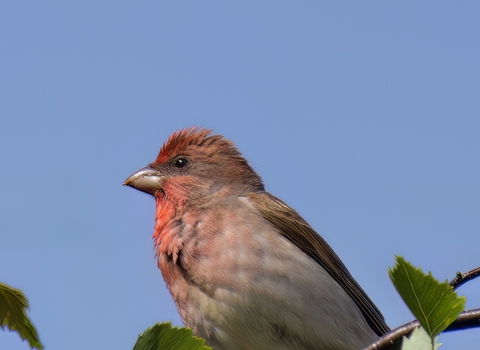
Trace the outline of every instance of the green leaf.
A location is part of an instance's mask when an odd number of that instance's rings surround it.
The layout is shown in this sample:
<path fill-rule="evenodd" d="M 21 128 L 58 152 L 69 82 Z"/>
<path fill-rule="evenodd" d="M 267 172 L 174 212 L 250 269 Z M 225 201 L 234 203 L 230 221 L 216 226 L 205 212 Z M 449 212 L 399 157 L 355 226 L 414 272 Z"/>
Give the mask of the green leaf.
<path fill-rule="evenodd" d="M 401 350 L 436 350 L 442 344 L 436 342 L 436 337 L 433 341 L 435 342 L 432 348 L 432 340 L 422 327 L 417 327 L 419 328 L 415 328 L 409 338 L 403 336 L 403 341 Z"/>
<path fill-rule="evenodd" d="M 205 346 L 205 342 L 203 339 L 193 336 L 192 331 L 189 329 L 184 327 L 180 328 L 172 326 L 170 322 L 164 322 L 166 323 L 156 324 L 152 327 L 145 330 L 138 338 L 133 350 L 166 350 L 164 349 L 173 350 L 213 350 L 209 347 Z"/>
<path fill-rule="evenodd" d="M 440 282 L 432 277 L 431 273 L 425 274 L 418 268 L 416 268 L 402 258 L 396 255 L 396 263 L 394 267 L 389 269 L 389 275 L 396 289 L 413 314 L 418 320 L 432 339 L 450 325 L 464 308 L 465 302 L 465 297 L 458 297 L 451 287 L 447 282 Z"/>
<path fill-rule="evenodd" d="M 29 319 L 26 314 L 26 309 L 28 309 L 28 302 L 25 296 L 20 290 L 12 288 L 5 284 L 0 283 L 0 327 L 3 329 L 7 328 L 18 333 L 21 338 L 29 343 L 30 348 L 43 349 L 43 346 L 40 342 L 35 328 Z"/>

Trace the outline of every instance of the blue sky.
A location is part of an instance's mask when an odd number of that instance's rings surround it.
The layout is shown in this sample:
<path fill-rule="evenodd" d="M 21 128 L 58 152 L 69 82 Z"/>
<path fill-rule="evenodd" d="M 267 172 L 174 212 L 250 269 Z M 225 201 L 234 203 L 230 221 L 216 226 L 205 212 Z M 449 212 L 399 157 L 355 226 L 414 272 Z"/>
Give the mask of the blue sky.
<path fill-rule="evenodd" d="M 24 291 L 31 302 L 31 316 L 48 350 L 130 349 L 141 331 L 158 321 L 181 322 L 154 261 L 152 240 L 154 202 L 151 197 L 121 185 L 126 176 L 154 159 L 163 141 L 175 130 L 194 125 L 210 128 L 234 141 L 264 179 L 267 189 L 297 210 L 330 243 L 394 328 L 412 319 L 391 285 L 386 272 L 397 253 L 443 280 L 452 278 L 457 270 L 466 271 L 480 266 L 480 158 L 480 27 L 478 2 L 399 2 L 175 1 L 95 1 L 73 2 L 47 1 L 6 1 L 0 4 L 0 181 L 2 188 L 0 199 L 0 280 Z M 443 350 L 478 348 L 479 330 L 442 335 Z M 474 281 L 460 288 L 469 308 L 480 307 L 480 282 Z M 0 331 L 0 349 L 28 350 L 14 333 Z"/>

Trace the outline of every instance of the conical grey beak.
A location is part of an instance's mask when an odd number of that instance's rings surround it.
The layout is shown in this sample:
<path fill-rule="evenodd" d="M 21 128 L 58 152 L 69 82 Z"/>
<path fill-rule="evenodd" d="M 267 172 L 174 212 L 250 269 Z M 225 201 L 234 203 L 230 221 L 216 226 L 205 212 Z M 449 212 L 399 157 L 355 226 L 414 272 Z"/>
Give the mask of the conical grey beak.
<path fill-rule="evenodd" d="M 132 174 L 127 178 L 123 184 L 129 186 L 138 190 L 149 194 L 154 196 L 154 193 L 162 188 L 161 186 L 165 176 L 157 170 L 147 166 L 147 167 L 142 168 Z"/>

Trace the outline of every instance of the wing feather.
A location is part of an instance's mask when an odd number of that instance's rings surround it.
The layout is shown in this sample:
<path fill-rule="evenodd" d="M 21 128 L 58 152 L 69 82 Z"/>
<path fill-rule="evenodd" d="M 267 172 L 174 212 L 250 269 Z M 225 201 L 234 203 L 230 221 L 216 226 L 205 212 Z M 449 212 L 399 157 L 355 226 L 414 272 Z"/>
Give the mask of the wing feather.
<path fill-rule="evenodd" d="M 340 259 L 322 237 L 295 211 L 280 200 L 267 192 L 257 192 L 251 193 L 247 196 L 251 202 L 264 218 L 278 228 L 281 234 L 298 246 L 302 250 L 328 271 L 335 281 L 341 285 L 358 306 L 373 331 L 380 337 L 390 331 L 381 313 L 371 300 L 351 275 Z"/>

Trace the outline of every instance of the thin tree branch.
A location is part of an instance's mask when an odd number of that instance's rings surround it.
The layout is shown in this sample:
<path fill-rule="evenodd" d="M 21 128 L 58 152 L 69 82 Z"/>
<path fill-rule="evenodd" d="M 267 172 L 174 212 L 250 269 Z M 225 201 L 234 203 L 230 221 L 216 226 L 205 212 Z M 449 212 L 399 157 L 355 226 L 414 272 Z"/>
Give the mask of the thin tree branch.
<path fill-rule="evenodd" d="M 420 323 L 415 320 L 399 327 L 393 330 L 379 339 L 379 340 L 363 350 L 389 350 L 400 349 L 402 338 L 404 336 L 408 336 L 415 328 L 420 327 Z M 480 327 L 480 309 L 472 309 L 474 310 L 465 311 L 461 313 L 454 322 L 447 327 L 444 332 Z M 462 274 L 463 273 L 458 272 L 453 280 L 449 282 L 450 286 L 455 290 L 467 282 L 480 276 L 480 267 Z"/>
<path fill-rule="evenodd" d="M 393 330 L 389 333 L 380 338 L 379 340 L 364 349 L 365 350 L 381 350 L 399 349 L 401 344 L 402 337 L 408 335 L 416 328 L 420 326 L 420 323 L 417 321 L 412 321 Z"/>
<path fill-rule="evenodd" d="M 462 274 L 462 273 L 458 272 L 453 280 L 449 282 L 450 286 L 455 290 L 462 285 L 467 282 L 480 276 L 480 267 L 475 269 L 468 272 Z"/>
<path fill-rule="evenodd" d="M 454 331 L 458 330 L 465 329 L 480 327 L 480 309 L 474 309 L 468 311 L 462 312 L 453 323 L 449 326 L 447 328 L 444 332 Z"/>
<path fill-rule="evenodd" d="M 390 350 L 399 348 L 402 337 L 410 334 L 415 328 L 420 327 L 420 323 L 417 321 L 412 321 L 395 329 L 381 338 L 376 342 L 364 349 L 365 350 Z M 443 332 L 454 331 L 464 329 L 480 327 L 480 309 L 475 309 L 463 312 L 457 317 L 457 319 Z"/>

